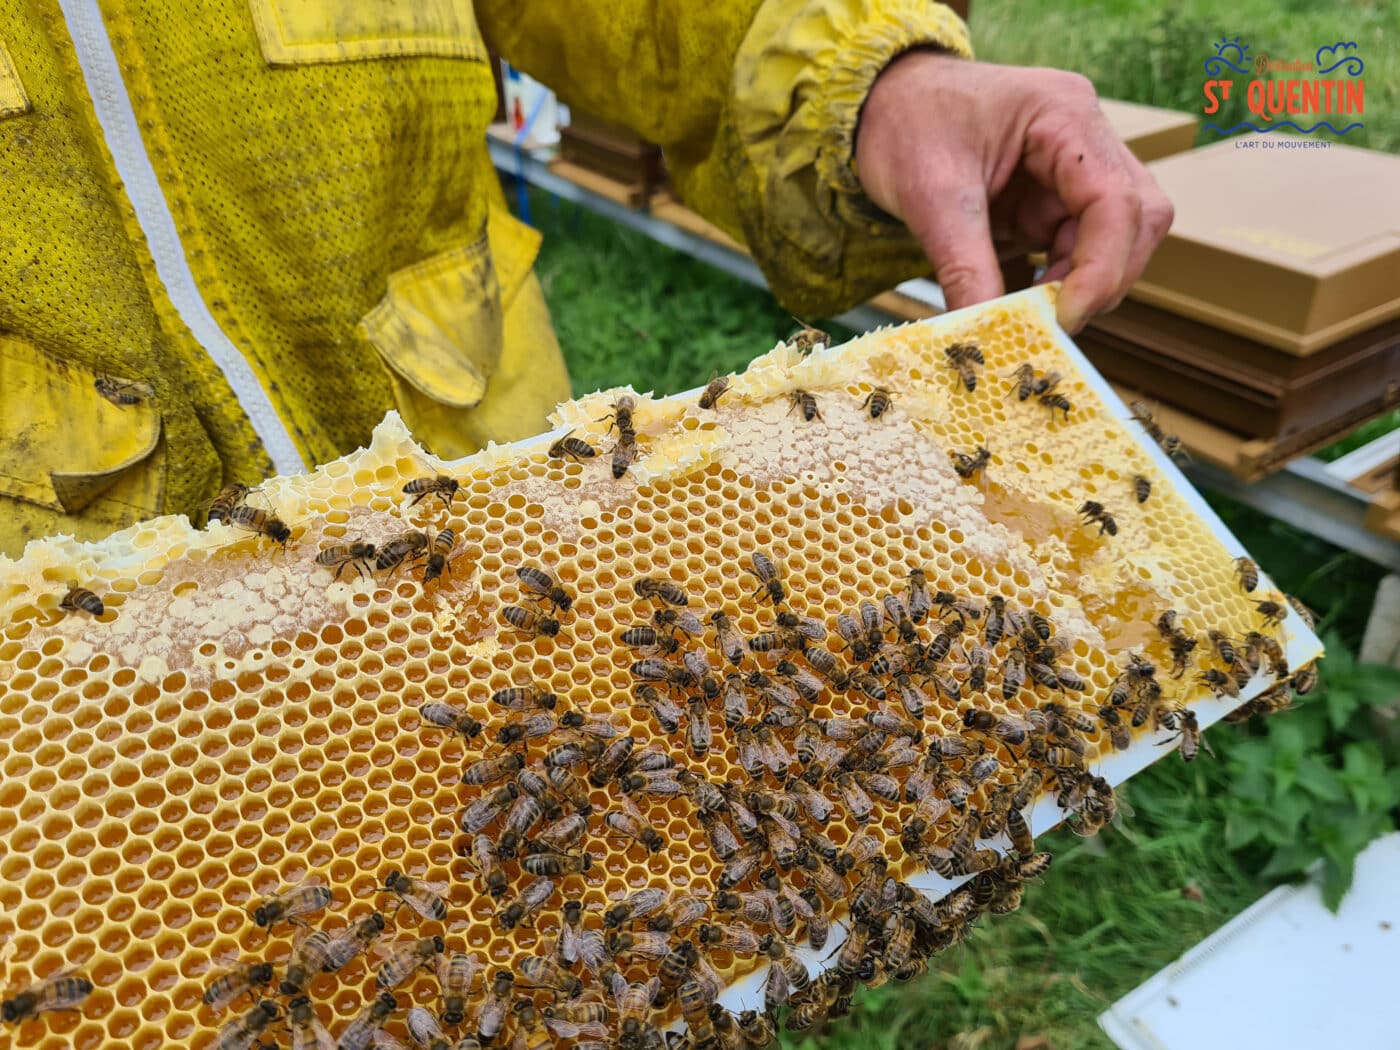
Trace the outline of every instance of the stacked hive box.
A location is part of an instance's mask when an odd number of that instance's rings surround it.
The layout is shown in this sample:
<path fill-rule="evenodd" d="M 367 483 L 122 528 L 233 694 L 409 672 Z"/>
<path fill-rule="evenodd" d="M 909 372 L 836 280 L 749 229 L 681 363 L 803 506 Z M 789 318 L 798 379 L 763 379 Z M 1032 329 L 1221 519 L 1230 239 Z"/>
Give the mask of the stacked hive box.
<path fill-rule="evenodd" d="M 437 884 L 450 904 L 444 921 L 422 921 L 408 908 L 391 917 L 386 942 L 441 934 L 448 950 L 475 952 L 489 969 L 472 994 L 478 1006 L 492 971 L 553 948 L 565 899 L 581 900 L 587 930 L 621 897 L 647 885 L 713 900 L 721 868 L 689 797 L 635 797 L 666 842 L 657 853 L 605 834 L 600 816 L 619 807 L 617 783 L 591 788 L 590 871 L 562 876 L 533 923 L 502 931 L 497 914 L 532 879 L 508 861 L 509 891 L 500 901 L 484 893 L 459 821 L 466 804 L 492 789 L 462 784 L 463 766 L 504 750 L 492 738 L 514 715 L 489 702 L 497 690 L 534 684 L 559 696 L 558 709 L 600 718 L 717 784 L 753 782 L 715 703 L 710 753 L 697 756 L 634 700 L 636 653 L 617 637 L 657 608 L 633 592 L 644 575 L 679 583 L 697 614 L 724 609 L 747 638 L 774 628 L 774 613 L 747 572 L 757 551 L 779 564 L 789 610 L 834 628 L 838 615 L 906 589 L 909 569 L 984 610 L 993 595 L 1048 618 L 1085 690 L 1059 693 L 1031 683 L 1004 699 L 999 674 L 1013 640 L 993 646 L 989 688 L 974 693 L 956 661 L 945 669 L 967 694 L 957 701 L 929 687 L 924 733 L 956 736 L 969 708 L 1018 717 L 1051 701 L 1097 712 L 1133 651 L 1160 667 L 1165 706 L 1195 708 L 1203 726 L 1281 676 L 1266 666 L 1239 698 L 1214 698 L 1196 682 L 1208 645 L 1179 679 L 1155 620 L 1172 608 L 1191 631 L 1220 630 L 1237 639 L 1263 626 L 1255 601 L 1281 595 L 1240 591 L 1228 538 L 1155 447 L 1145 445 L 1051 322 L 1053 293 L 1041 288 L 978 310 L 884 331 L 808 355 L 784 344 L 755 362 L 708 411 L 692 396 L 636 400 L 637 460 L 615 481 L 607 454 L 579 461 L 550 458 L 553 436 L 443 466 L 422 454 L 391 416 L 369 447 L 304 477 L 273 479 L 247 499 L 292 526 L 288 546 L 221 524 L 201 532 L 172 517 L 141 524 L 97 546 L 46 540 L 0 571 L 0 926 L 13 987 L 76 967 L 97 986 L 78 1014 L 52 1014 L 20 1025 L 17 1045 L 53 1048 L 215 1046 L 229 1020 L 200 1002 L 221 962 L 268 958 L 282 972 L 297 940 L 293 925 L 262 930 L 248 913 L 264 897 L 303 883 L 329 886 L 335 899 L 312 923 L 335 932 L 395 903 L 380 887 L 395 868 Z M 314 559 L 324 547 L 451 528 L 456 560 L 431 584 L 415 569 L 333 576 Z M 573 597 L 556 636 L 531 636 L 502 623 L 501 609 L 527 600 L 514 570 L 543 568 Z M 373 955 L 312 979 L 307 990 L 335 1032 L 377 995 Z M 1112 755 L 1105 734 L 1089 734 L 1083 765 L 1116 781 L 1150 761 L 1172 735 L 1149 724 L 1129 751 Z M 616 391 L 560 406 L 558 423 L 605 449 Z M 878 803 L 867 832 L 884 848 L 893 873 L 914 877 L 898 840 L 914 803 Z M 1058 370 L 1069 413 L 1015 397 L 1014 369 Z M 423 722 L 418 710 L 428 702 L 454 703 L 486 726 L 472 740 Z M 825 689 L 809 706 L 814 717 L 863 716 L 878 705 L 858 690 Z M 1015 783 L 1017 756 L 984 734 L 979 750 L 1002 761 L 968 804 L 985 810 L 992 791 Z M 975 340 L 986 360 L 971 391 L 947 363 L 946 346 Z M 1279 636 L 1295 668 L 1319 655 L 1317 641 L 1291 612 Z M 443 472 L 460 482 L 454 498 L 413 500 L 404 484 Z M 398 989 L 400 1001 L 438 1009 L 439 982 L 426 971 Z M 844 848 L 863 831 L 829 786 L 836 813 L 823 832 Z M 58 608 L 74 579 L 105 600 L 101 617 Z M 759 957 L 716 951 L 709 960 L 725 981 L 758 971 Z M 1115 515 L 1115 536 L 1078 516 L 1090 499 Z M 961 477 L 954 456 L 990 449 L 986 472 Z M 796 387 L 812 392 L 820 415 L 808 422 L 788 397 Z M 864 402 L 877 386 L 893 393 L 893 407 L 874 420 Z M 1037 832 L 1064 815 L 1049 797 L 1033 811 Z M 622 957 L 623 976 L 641 981 L 657 963 Z M 746 653 L 742 671 L 772 670 L 777 655 Z M 708 626 L 702 644 L 718 676 L 726 670 Z M 985 624 L 970 623 L 953 656 L 980 640 Z M 524 747 L 536 764 L 560 735 Z M 1145 504 L 1133 492 L 1139 475 L 1152 483 Z M 938 610 L 919 628 L 925 640 L 938 630 Z M 942 891 L 962 880 L 919 879 Z"/>

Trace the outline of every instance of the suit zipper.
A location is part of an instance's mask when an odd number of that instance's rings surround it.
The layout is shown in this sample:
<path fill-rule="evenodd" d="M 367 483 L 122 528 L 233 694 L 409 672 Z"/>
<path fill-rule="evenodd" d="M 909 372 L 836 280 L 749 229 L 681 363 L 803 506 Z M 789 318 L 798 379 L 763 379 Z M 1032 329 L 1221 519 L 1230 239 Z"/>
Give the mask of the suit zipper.
<path fill-rule="evenodd" d="M 172 214 L 139 131 L 136 116 L 121 76 L 119 66 L 96 0 L 59 0 L 102 132 L 151 253 L 159 277 L 180 318 L 223 373 L 279 474 L 299 474 L 307 467 L 290 434 L 247 359 L 218 324 L 201 295 L 179 239 Z"/>

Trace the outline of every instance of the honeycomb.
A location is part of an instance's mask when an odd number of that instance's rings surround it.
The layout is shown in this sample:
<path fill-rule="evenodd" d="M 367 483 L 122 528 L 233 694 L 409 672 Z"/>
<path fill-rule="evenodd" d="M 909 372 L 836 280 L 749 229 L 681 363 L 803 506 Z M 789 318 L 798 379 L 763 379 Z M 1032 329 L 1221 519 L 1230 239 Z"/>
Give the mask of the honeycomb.
<path fill-rule="evenodd" d="M 662 399 L 615 390 L 559 406 L 554 434 L 445 465 L 421 452 L 392 413 L 366 448 L 304 476 L 271 479 L 245 499 L 291 526 L 287 545 L 225 523 L 194 531 L 182 516 L 144 522 L 95 545 L 51 538 L 0 564 L 0 921 L 6 996 L 71 970 L 95 985 L 78 1012 L 50 1012 L 14 1027 L 12 1045 L 48 1049 L 228 1047 L 227 1029 L 255 1000 L 214 1011 L 201 1000 L 211 981 L 236 961 L 271 961 L 281 976 L 305 933 L 292 923 L 260 928 L 251 912 L 268 896 L 307 885 L 330 887 L 332 903 L 306 920 L 333 935 L 379 911 L 388 924 L 379 946 L 305 986 L 321 1023 L 338 1036 L 375 998 L 384 944 L 433 937 L 484 962 L 466 1024 L 448 1035 L 468 1035 L 493 972 L 554 948 L 566 899 L 582 901 L 584 929 L 602 929 L 604 909 L 646 886 L 713 900 L 722 869 L 688 795 L 632 797 L 665 842 L 657 852 L 605 833 L 601 815 L 619 809 L 618 782 L 589 787 L 589 870 L 555 877 L 556 889 L 527 923 L 503 931 L 497 913 L 533 879 L 508 859 L 506 896 L 486 895 L 460 822 L 465 806 L 497 787 L 464 784 L 464 767 L 507 752 L 494 735 L 522 717 L 491 702 L 498 690 L 533 686 L 558 696 L 557 709 L 601 720 L 717 784 L 783 783 L 743 769 L 735 736 L 712 704 L 713 745 L 700 755 L 635 700 L 637 651 L 618 639 L 663 606 L 633 589 L 642 576 L 680 584 L 697 616 L 723 609 L 746 639 L 775 629 L 774 609 L 750 571 L 756 551 L 776 562 L 790 611 L 827 626 L 826 647 L 840 652 L 837 617 L 890 594 L 907 595 L 909 570 L 985 611 L 991 596 L 1046 618 L 1083 690 L 1058 692 L 1030 682 L 1007 701 L 997 683 L 1010 641 L 994 646 L 987 692 L 972 695 L 966 666 L 947 665 L 966 693 L 957 701 L 928 686 L 924 732 L 956 737 L 969 707 L 1019 717 L 1051 700 L 1091 713 L 1105 703 L 1131 652 L 1156 664 L 1167 702 L 1190 705 L 1205 726 L 1282 676 L 1266 665 L 1238 697 L 1213 698 L 1196 676 L 1211 663 L 1204 637 L 1180 678 L 1156 619 L 1169 609 L 1194 633 L 1267 630 L 1297 669 L 1321 651 L 1297 613 L 1265 630 L 1257 601 L 1282 600 L 1266 578 L 1246 595 L 1233 566 L 1243 552 L 1053 325 L 1053 290 L 1039 289 L 934 320 L 882 330 L 809 354 L 783 343 L 733 379 L 713 410 L 700 409 L 695 393 Z M 837 788 L 820 783 L 835 812 L 822 831 L 839 848 L 871 836 L 896 872 L 938 896 L 962 881 L 923 873 L 898 842 L 916 804 L 876 800 L 869 824 L 856 821 Z M 361 540 L 383 546 L 407 529 L 454 531 L 454 556 L 436 581 L 408 564 L 382 573 L 317 565 L 321 550 Z M 556 633 L 536 636 L 503 622 L 504 607 L 532 605 L 515 569 L 542 568 L 571 596 Z M 1148 724 L 1117 754 L 1102 733 L 1086 734 L 1084 764 L 1115 783 L 1168 750 L 1175 735 Z M 763 956 L 716 950 L 708 958 L 734 1007 L 762 1005 Z M 423 918 L 382 889 L 391 870 L 428 882 L 448 901 L 444 919 Z M 385 1026 L 403 1041 L 407 1006 L 440 1012 L 439 978 L 423 968 L 395 989 L 399 1010 Z M 619 481 L 610 470 L 615 401 L 634 395 L 637 458 Z M 858 690 L 824 689 L 807 707 L 812 718 L 861 717 L 878 706 Z M 1016 367 L 1056 373 L 1069 411 L 1016 397 Z M 985 735 L 982 750 L 1002 760 L 968 805 L 986 808 L 990 791 L 1016 782 L 1016 754 Z M 455 704 L 485 726 L 472 740 L 419 717 L 424 703 Z M 986 357 L 969 391 L 943 349 L 970 339 Z M 594 458 L 551 458 L 549 448 L 567 430 L 600 450 Z M 415 500 L 403 486 L 440 473 L 457 479 L 457 491 Z M 102 615 L 59 607 L 75 580 L 102 598 Z M 800 953 L 812 974 L 847 933 L 839 900 L 827 953 Z M 1031 813 L 1037 834 L 1066 815 L 1049 794 Z M 624 954 L 617 962 L 626 981 L 643 981 L 657 962 Z M 1079 514 L 1091 499 L 1114 515 L 1112 536 Z M 783 654 L 747 652 L 741 670 L 770 673 Z M 956 455 L 988 450 L 986 469 L 962 477 Z M 798 387 L 813 394 L 820 414 L 808 422 L 789 396 Z M 707 623 L 703 643 L 717 677 L 727 671 Z M 867 399 L 883 387 L 893 404 L 874 420 Z M 533 765 L 562 736 L 524 744 Z M 956 643 L 960 656 L 985 627 L 975 622 Z M 926 641 L 941 623 L 937 607 L 918 628 Z M 1152 485 L 1145 503 L 1133 495 L 1140 477 Z M 550 994 L 516 986 L 543 1007 Z M 279 1020 L 261 1038 L 287 1039 Z"/>

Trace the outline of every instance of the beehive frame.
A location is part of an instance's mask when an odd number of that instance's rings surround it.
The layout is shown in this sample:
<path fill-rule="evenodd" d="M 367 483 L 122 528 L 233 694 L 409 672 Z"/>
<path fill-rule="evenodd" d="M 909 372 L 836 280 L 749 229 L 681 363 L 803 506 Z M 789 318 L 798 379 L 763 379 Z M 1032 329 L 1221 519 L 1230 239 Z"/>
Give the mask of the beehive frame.
<path fill-rule="evenodd" d="M 1240 629 L 1246 621 L 1228 566 L 1243 549 L 1167 458 L 1129 421 L 1124 406 L 1053 323 L 1053 290 L 1039 289 L 803 356 L 782 345 L 735 379 L 717 414 L 697 411 L 694 392 L 638 404 L 642 455 L 621 483 L 611 480 L 604 458 L 579 466 L 545 461 L 547 447 L 571 429 L 600 444 L 613 392 L 560 406 L 556 432 L 447 465 L 421 453 L 391 417 L 370 446 L 307 477 L 269 480 L 256 496 L 296 529 L 291 551 L 222 526 L 196 533 L 179 517 L 140 524 L 99 546 L 58 539 L 33 544 L 18 563 L 0 562 L 0 842 L 0 925 L 13 985 L 79 964 L 99 985 L 80 1017 L 60 1015 L 20 1030 L 21 1045 L 99 1047 L 116 1038 L 138 1048 L 210 1044 L 221 1021 L 197 1003 L 213 959 L 243 954 L 286 960 L 291 937 L 258 932 L 238 909 L 309 874 L 342 891 L 333 924 L 355 920 L 386 900 L 377 889 L 388 866 L 454 882 L 462 917 L 442 931 L 482 950 L 494 905 L 477 894 L 469 863 L 453 853 L 462 742 L 416 724 L 415 703 L 464 695 L 484 718 L 489 692 L 532 675 L 600 715 L 632 684 L 616 633 L 646 613 L 626 592 L 637 573 L 695 580 L 696 592 L 735 608 L 748 635 L 765 621 L 742 576 L 742 557 L 770 545 L 835 543 L 852 557 L 821 566 L 785 567 L 800 606 L 830 619 L 843 585 L 889 591 L 920 550 L 985 592 L 987 565 L 972 575 L 957 521 L 974 523 L 996 486 L 966 485 L 932 459 L 918 470 L 891 445 L 862 469 L 860 441 L 910 423 L 941 454 L 986 443 L 995 452 L 990 476 L 1012 480 L 1016 455 L 1046 455 L 1045 470 L 1069 489 L 1045 443 L 1099 462 L 1074 488 L 1074 499 L 1121 482 L 1075 428 L 1085 416 L 1123 446 L 1107 453 L 1152 474 L 1182 536 L 1210 551 L 1210 566 L 1167 565 L 1204 603 L 1234 601 Z M 439 590 L 411 578 L 334 582 L 311 564 L 318 547 L 361 536 L 377 542 L 407 524 L 444 525 L 450 520 L 464 540 L 459 561 Z M 504 634 L 496 613 L 519 594 L 510 565 L 572 562 L 594 583 L 575 608 L 572 639 L 524 641 Z M 1029 430 L 1016 414 L 1044 411 L 1007 398 L 1005 377 L 1020 355 L 1062 369 L 1078 416 L 1061 428 L 1039 416 Z M 673 806 L 665 861 L 624 856 L 600 885 L 573 888 L 597 906 L 640 878 L 663 884 L 698 851 L 694 823 Z M 782 433 L 813 434 L 782 398 L 794 386 L 811 387 L 822 401 L 821 445 L 806 474 L 765 488 L 754 479 L 782 466 Z M 962 392 L 937 349 L 972 332 L 988 349 L 980 405 Z M 443 471 L 466 480 L 450 516 L 400 493 L 406 478 Z M 56 606 L 71 578 L 103 591 L 110 607 L 99 623 L 59 615 Z M 339 1024 L 361 1009 L 372 974 L 356 963 L 360 984 L 317 979 Z M 1150 734 L 1096 767 L 1116 784 L 1163 753 Z M 1073 502 L 1047 519 L 1046 543 L 1063 562 L 1096 544 L 1087 531 L 1062 542 Z M 1284 627 L 1290 664 L 1302 666 L 1321 652 L 1315 637 L 1291 610 Z M 1235 701 L 1190 697 L 1203 728 L 1271 684 L 1261 675 Z M 872 422 L 859 407 L 875 375 L 897 391 L 891 417 Z M 737 512 L 675 513 L 710 478 Z M 721 999 L 735 1008 L 761 1002 L 762 967 L 735 982 Z M 1145 593 L 1165 539 L 1134 547 Z M 1037 833 L 1064 816 L 1048 797 L 1031 814 Z M 434 1003 L 436 984 L 427 976 L 405 988 L 413 1003 Z M 593 649 L 596 674 L 564 660 L 581 641 Z M 1086 650 L 1076 658 L 1100 679 L 1114 665 Z M 930 874 L 909 879 L 935 896 L 953 885 Z M 1074 618 L 1075 609 L 1041 587 L 1046 610 Z M 827 520 L 846 531 L 833 542 L 816 523 Z M 973 408 L 995 424 L 979 430 Z M 1010 429 L 1022 444 L 996 440 Z"/>

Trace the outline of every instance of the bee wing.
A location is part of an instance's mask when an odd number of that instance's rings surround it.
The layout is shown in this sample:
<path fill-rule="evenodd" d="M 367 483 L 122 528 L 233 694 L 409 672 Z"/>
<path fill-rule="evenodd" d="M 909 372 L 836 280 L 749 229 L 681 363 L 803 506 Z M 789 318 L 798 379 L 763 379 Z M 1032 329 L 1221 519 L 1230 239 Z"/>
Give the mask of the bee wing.
<path fill-rule="evenodd" d="M 374 1050 L 407 1050 L 404 1044 L 395 1037 L 381 1029 L 377 1029 L 371 1036 L 371 1045 Z"/>

